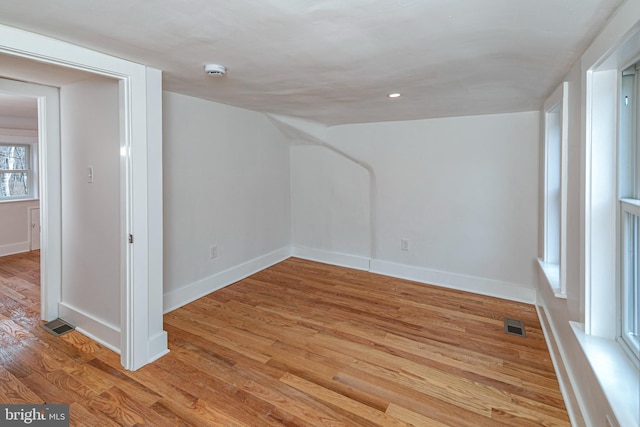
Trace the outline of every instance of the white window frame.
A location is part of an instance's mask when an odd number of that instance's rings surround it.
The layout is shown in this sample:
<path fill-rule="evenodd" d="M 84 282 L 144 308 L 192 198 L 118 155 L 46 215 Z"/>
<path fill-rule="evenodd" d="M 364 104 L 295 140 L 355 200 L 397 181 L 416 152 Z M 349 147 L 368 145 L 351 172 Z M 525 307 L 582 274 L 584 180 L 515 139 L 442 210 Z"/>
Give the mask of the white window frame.
<path fill-rule="evenodd" d="M 622 72 L 640 60 L 640 49 L 636 48 L 628 50 L 622 48 L 587 70 L 586 148 L 584 160 L 585 170 L 585 238 L 584 242 L 585 318 L 585 334 L 610 340 L 621 352 L 625 353 L 636 375 L 640 369 L 640 357 L 623 337 L 625 306 L 622 272 L 626 265 L 623 261 L 624 246 L 623 231 L 624 226 L 623 211 L 635 212 L 633 200 L 620 200 L 626 190 L 621 172 L 626 166 L 621 157 L 625 146 L 623 142 L 625 130 L 620 126 L 622 114 Z M 636 41 L 640 41 L 640 30 L 624 46 L 637 46 Z"/>
<path fill-rule="evenodd" d="M 640 213 L 640 60 L 619 72 L 620 83 L 618 149 L 618 175 L 619 217 L 617 229 L 618 249 L 617 257 L 618 267 L 617 281 L 619 298 L 618 331 L 616 338 L 626 352 L 636 363 L 640 363 L 639 317 L 638 308 L 640 304 L 637 300 L 640 289 L 638 282 L 638 270 L 640 243 L 637 235 L 630 235 L 640 227 Z M 632 225 L 632 217 L 636 217 L 636 225 Z"/>
<path fill-rule="evenodd" d="M 0 203 L 7 202 L 30 200 L 38 199 L 39 195 L 38 174 L 38 146 L 37 142 L 28 142 L 37 138 L 37 133 L 31 136 L 32 131 L 19 131 L 0 129 L 0 146 L 23 146 L 27 147 L 28 151 L 27 155 L 29 168 L 22 170 L 8 170 L 0 169 L 0 173 L 10 172 L 23 173 L 27 173 L 28 177 L 28 194 L 23 196 L 5 197 L 0 197 Z"/>
<path fill-rule="evenodd" d="M 541 270 L 555 296 L 559 298 L 566 298 L 566 241 L 568 164 L 568 82 L 563 82 L 545 102 L 543 108 L 544 138 L 543 145 L 544 149 L 543 158 L 543 232 L 542 257 L 538 259 Z"/>

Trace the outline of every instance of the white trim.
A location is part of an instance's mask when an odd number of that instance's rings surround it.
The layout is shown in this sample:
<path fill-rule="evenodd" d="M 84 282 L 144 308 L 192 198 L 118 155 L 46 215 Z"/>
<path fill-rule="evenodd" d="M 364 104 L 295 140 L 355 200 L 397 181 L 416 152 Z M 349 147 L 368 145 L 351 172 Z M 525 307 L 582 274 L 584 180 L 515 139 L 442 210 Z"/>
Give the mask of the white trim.
<path fill-rule="evenodd" d="M 13 243 L 5 245 L 0 246 L 0 257 L 10 255 L 27 252 L 30 250 L 30 242 L 23 242 Z"/>
<path fill-rule="evenodd" d="M 148 250 L 149 266 L 163 266 L 163 202 L 162 125 L 162 71 L 146 67 L 147 79 L 147 173 L 148 181 L 147 185 L 148 227 Z M 148 359 L 149 363 L 168 353 L 168 345 L 167 334 L 163 329 L 163 268 L 150 268 L 148 275 L 149 284 L 148 291 L 148 332 L 149 336 L 148 351 Z"/>
<path fill-rule="evenodd" d="M 586 97 L 586 137 L 584 145 L 585 159 L 583 172 L 585 205 L 584 249 L 585 253 L 584 265 L 585 289 L 585 326 L 587 333 L 611 339 L 615 338 L 617 331 L 619 303 L 616 293 L 616 268 L 618 206 L 617 187 L 617 114 L 618 70 L 614 68 L 600 71 L 587 70 Z"/>
<path fill-rule="evenodd" d="M 566 292 L 562 292 L 559 281 L 560 281 L 559 266 L 558 264 L 544 262 L 541 258 L 538 258 L 538 264 L 540 272 L 544 281 L 548 286 L 553 293 L 556 298 L 567 299 Z"/>
<path fill-rule="evenodd" d="M 122 145 L 127 168 L 124 172 L 127 180 L 124 184 L 126 205 L 126 234 L 120 238 L 126 239 L 128 234 L 135 235 L 135 245 L 127 245 L 126 279 L 121 296 L 121 329 L 123 337 L 121 344 L 121 362 L 126 369 L 135 370 L 148 362 L 149 321 L 158 321 L 148 316 L 161 316 L 160 308 L 150 307 L 149 294 L 162 291 L 162 283 L 149 283 L 150 275 L 162 270 L 162 264 L 157 262 L 157 257 L 149 258 L 149 232 L 162 234 L 162 229 L 149 229 L 149 211 L 148 186 L 162 186 L 161 182 L 149 183 L 147 157 L 148 132 L 154 133 L 154 127 L 162 123 L 148 123 L 147 92 L 158 88 L 149 84 L 145 66 L 65 42 L 5 26 L 0 24 L 0 53 L 101 75 L 119 80 L 121 85 L 120 105 L 122 116 Z M 60 245 L 60 171 L 59 144 L 52 144 L 49 154 L 43 146 L 40 157 L 48 160 L 41 163 L 41 179 L 47 186 L 41 198 L 43 213 L 43 255 L 48 261 L 43 263 L 43 274 L 60 277 L 61 265 L 59 249 L 51 252 L 59 256 L 55 259 L 49 259 L 49 245 Z M 59 124 L 43 119 L 43 114 L 39 113 L 39 127 L 49 130 L 47 125 L 56 129 L 59 137 Z M 40 97 L 38 112 L 45 111 L 45 104 L 50 107 L 50 97 Z M 48 309 L 43 303 L 43 316 L 52 317 L 53 308 Z M 51 290 L 49 285 L 43 291 Z"/>
<path fill-rule="evenodd" d="M 117 353 L 120 354 L 120 331 L 116 326 L 108 324 L 84 312 L 65 303 L 59 303 L 60 318 L 75 326 L 77 331 Z"/>
<path fill-rule="evenodd" d="M 8 199 L 0 200 L 0 204 L 10 203 L 25 202 L 35 202 L 39 201 L 39 198 L 35 197 L 37 198 L 16 199 Z"/>
<path fill-rule="evenodd" d="M 411 280 L 433 285 L 465 291 L 479 294 L 494 297 L 532 304 L 536 303 L 536 289 L 517 284 L 474 276 L 460 274 L 400 264 L 379 260 L 371 260 L 371 272 L 399 278 Z"/>
<path fill-rule="evenodd" d="M 546 311 L 544 307 L 540 305 L 535 305 L 543 332 L 543 333 L 552 361 L 556 375 L 563 398 L 572 426 L 585 425 L 584 417 L 587 413 L 585 404 L 574 377 L 573 377 L 564 361 L 570 361 L 567 357 L 561 340 L 558 340 L 558 335 L 552 322 L 546 315 Z"/>
<path fill-rule="evenodd" d="M 164 294 L 164 313 L 167 313 L 213 292 L 245 278 L 255 273 L 280 262 L 290 257 L 291 249 L 288 247 L 276 250 L 218 273 L 173 291 Z"/>
<path fill-rule="evenodd" d="M 161 332 L 151 337 L 148 342 L 148 350 L 149 358 L 148 363 L 151 363 L 156 360 L 169 353 L 170 351 L 167 346 L 168 338 L 166 330 Z"/>
<path fill-rule="evenodd" d="M 616 341 L 587 334 L 582 323 L 569 322 L 572 329 L 596 377 L 609 405 L 613 411 L 616 419 L 620 426 L 631 427 L 640 426 L 640 420 L 638 416 L 640 412 L 640 373 Z"/>
<path fill-rule="evenodd" d="M 359 256 L 341 253 L 306 247 L 294 246 L 292 249 L 292 256 L 313 261 L 360 270 L 369 271 L 370 269 L 370 258 Z"/>

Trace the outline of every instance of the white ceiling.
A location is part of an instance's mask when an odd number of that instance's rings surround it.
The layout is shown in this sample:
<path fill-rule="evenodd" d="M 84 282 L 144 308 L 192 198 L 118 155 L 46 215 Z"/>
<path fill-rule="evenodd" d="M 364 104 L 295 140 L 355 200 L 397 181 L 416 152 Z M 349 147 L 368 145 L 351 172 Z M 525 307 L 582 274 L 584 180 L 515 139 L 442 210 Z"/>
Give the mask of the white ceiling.
<path fill-rule="evenodd" d="M 0 93 L 0 117 L 21 118 L 33 118 L 37 117 L 37 100 L 34 98 L 11 95 Z"/>
<path fill-rule="evenodd" d="M 1 0 L 0 23 L 33 31 L 164 70 L 164 89 L 260 111 L 299 117 L 328 124 L 425 118 L 537 110 L 622 0 L 218 0 L 91 1 L 85 0 Z M 227 66 L 227 76 L 214 78 L 204 75 L 203 65 L 212 62 Z M 398 91 L 404 95 L 396 100 L 387 99 L 386 93 Z"/>
<path fill-rule="evenodd" d="M 0 78 L 38 83 L 44 85 L 59 87 L 91 77 L 92 75 L 85 72 L 37 62 L 14 56 L 0 54 Z M 15 94 L 3 93 L 0 89 L 0 127 L 10 122 L 14 119 L 27 119 L 33 128 L 37 127 L 37 99 L 30 97 L 20 96 Z"/>

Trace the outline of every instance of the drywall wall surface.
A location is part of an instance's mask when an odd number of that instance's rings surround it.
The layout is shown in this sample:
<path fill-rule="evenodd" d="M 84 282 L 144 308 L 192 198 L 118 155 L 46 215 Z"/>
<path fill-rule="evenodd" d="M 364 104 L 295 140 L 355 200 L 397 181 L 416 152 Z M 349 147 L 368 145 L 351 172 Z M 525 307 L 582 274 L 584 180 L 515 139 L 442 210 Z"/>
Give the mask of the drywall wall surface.
<path fill-rule="evenodd" d="M 84 314 L 80 322 L 90 319 L 119 331 L 120 327 L 120 305 L 121 270 L 120 247 L 121 237 L 120 220 L 120 141 L 119 118 L 119 86 L 117 81 L 99 77 L 61 87 L 61 158 L 62 234 L 62 304 Z M 93 167 L 93 182 L 89 184 L 88 167 Z"/>
<path fill-rule="evenodd" d="M 2 256 L 29 251 L 30 249 L 30 209 L 39 207 L 39 200 L 28 200 L 24 201 L 16 201 L 0 203 L 0 218 L 2 218 L 2 225 L 0 228 L 0 256 Z"/>
<path fill-rule="evenodd" d="M 289 146 L 286 139 L 263 114 L 165 91 L 163 98 L 164 249 L 164 293 L 173 293 L 242 264 L 289 246 L 290 240 L 290 197 Z M 212 246 L 218 255 L 211 259 Z"/>
<path fill-rule="evenodd" d="M 369 223 L 370 193 L 370 177 L 366 169 L 346 158 L 322 146 L 304 145 L 293 145 L 291 149 L 291 186 L 292 200 L 302 202 L 292 204 L 292 244 L 297 247 L 304 247 L 365 257 L 371 257 L 371 240 Z"/>
<path fill-rule="evenodd" d="M 326 142 L 371 165 L 375 173 L 376 211 L 377 259 L 390 263 L 494 281 L 525 288 L 535 288 L 536 278 L 535 263 L 537 247 L 538 165 L 538 112 L 521 113 L 410 121 L 337 126 L 328 129 Z M 305 235 L 305 244 L 329 247 L 338 252 L 348 252 L 361 247 L 368 236 L 352 235 L 361 242 L 326 242 L 330 232 L 326 227 L 331 211 L 327 209 L 315 216 L 325 215 L 325 220 L 316 220 L 317 227 Z M 336 186 L 336 176 L 327 171 L 323 189 L 312 193 L 294 193 L 294 213 L 303 212 L 317 194 Z M 296 156 L 295 171 L 313 171 L 316 158 Z M 343 170 L 340 177 L 345 186 L 359 178 L 357 169 Z M 401 240 L 408 240 L 408 250 L 401 250 Z M 332 224 L 333 229 L 341 229 L 341 225 Z M 294 215 L 294 223 L 301 220 Z"/>

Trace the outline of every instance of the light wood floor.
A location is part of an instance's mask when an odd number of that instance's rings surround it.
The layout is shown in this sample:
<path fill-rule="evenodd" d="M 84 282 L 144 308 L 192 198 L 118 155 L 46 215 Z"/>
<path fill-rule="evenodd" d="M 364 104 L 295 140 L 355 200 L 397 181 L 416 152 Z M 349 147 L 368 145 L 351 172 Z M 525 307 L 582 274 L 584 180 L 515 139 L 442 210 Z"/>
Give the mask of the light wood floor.
<path fill-rule="evenodd" d="M 56 339 L 39 327 L 38 252 L 0 258 L 0 403 L 70 403 L 72 425 L 92 426 L 133 425 L 269 426 L 274 425 L 299 426 L 568 426 L 569 422 L 534 306 L 464 293 L 292 258 L 164 316 L 171 353 L 134 373 L 120 368 L 119 356 L 75 332 Z M 503 316 L 521 319 L 526 323 L 527 338 L 503 334 Z"/>

